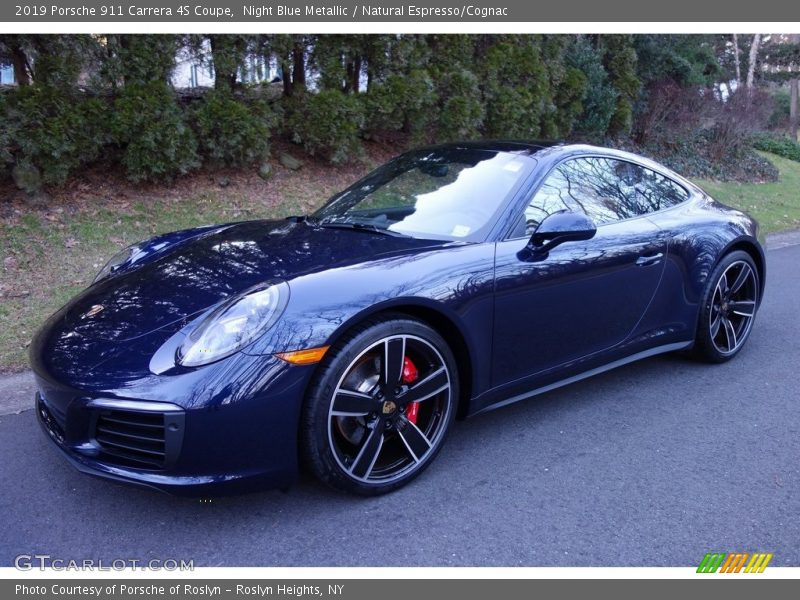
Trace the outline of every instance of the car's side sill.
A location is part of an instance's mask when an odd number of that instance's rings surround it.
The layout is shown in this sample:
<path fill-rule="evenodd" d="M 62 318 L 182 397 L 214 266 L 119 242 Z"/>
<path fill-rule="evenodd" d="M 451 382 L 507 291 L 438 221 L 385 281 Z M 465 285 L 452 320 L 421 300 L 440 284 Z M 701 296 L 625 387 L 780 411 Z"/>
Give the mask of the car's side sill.
<path fill-rule="evenodd" d="M 476 415 L 509 405 L 550 391 L 613 369 L 643 359 L 660 354 L 685 349 L 692 345 L 694 341 L 687 341 L 663 345 L 640 352 L 570 377 L 511 397 L 485 407 L 473 414 Z"/>

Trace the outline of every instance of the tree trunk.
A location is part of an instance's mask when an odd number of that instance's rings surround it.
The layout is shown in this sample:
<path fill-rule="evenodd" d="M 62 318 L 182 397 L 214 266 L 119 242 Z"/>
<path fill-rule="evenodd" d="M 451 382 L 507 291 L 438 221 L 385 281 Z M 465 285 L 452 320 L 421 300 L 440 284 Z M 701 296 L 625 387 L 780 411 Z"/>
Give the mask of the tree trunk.
<path fill-rule="evenodd" d="M 117 40 L 119 47 L 123 50 L 128 50 L 131 42 L 130 35 L 126 34 L 121 34 L 117 36 Z M 126 69 L 122 68 L 122 74 L 121 78 L 123 87 L 128 84 L 128 77 L 126 77 L 125 72 Z"/>
<path fill-rule="evenodd" d="M 793 141 L 798 141 L 798 121 L 800 117 L 798 114 L 798 99 L 800 83 L 799 79 L 796 78 L 790 81 L 790 118 L 789 123 L 790 135 Z"/>
<path fill-rule="evenodd" d="M 733 44 L 735 67 L 735 80 L 738 87 L 741 82 L 741 76 L 740 53 L 738 41 L 738 34 L 734 33 L 733 36 Z"/>
<path fill-rule="evenodd" d="M 303 46 L 297 42 L 293 47 L 292 54 L 293 64 L 292 81 L 293 85 L 300 85 L 305 86 L 306 82 L 305 67 L 305 54 Z"/>
<path fill-rule="evenodd" d="M 229 45 L 222 41 L 215 35 L 209 36 L 211 53 L 214 69 L 214 87 L 216 90 L 233 91 L 236 84 L 236 65 L 232 58 L 233 49 Z"/>
<path fill-rule="evenodd" d="M 754 84 L 755 71 L 761 38 L 761 34 L 755 34 L 752 41 L 749 56 L 748 70 L 746 84 L 749 93 L 751 92 Z"/>
<path fill-rule="evenodd" d="M 358 94 L 360 87 L 360 80 L 362 64 L 362 60 L 360 56 L 356 56 L 354 59 L 351 86 L 353 93 Z"/>
<path fill-rule="evenodd" d="M 31 84 L 28 68 L 29 67 L 26 55 L 20 46 L 15 45 L 10 48 L 12 55 L 12 61 L 14 69 L 15 79 L 18 86 L 26 86 Z"/>
<path fill-rule="evenodd" d="M 281 60 L 280 65 L 281 76 L 281 80 L 283 85 L 283 93 L 285 97 L 291 97 L 293 90 L 291 76 L 289 68 L 288 61 L 284 60 Z"/>
<path fill-rule="evenodd" d="M 346 55 L 343 59 L 345 63 L 345 68 L 344 79 L 340 87 L 341 91 L 346 94 L 350 92 L 352 81 L 352 75 L 354 66 L 352 60 L 351 62 Z"/>

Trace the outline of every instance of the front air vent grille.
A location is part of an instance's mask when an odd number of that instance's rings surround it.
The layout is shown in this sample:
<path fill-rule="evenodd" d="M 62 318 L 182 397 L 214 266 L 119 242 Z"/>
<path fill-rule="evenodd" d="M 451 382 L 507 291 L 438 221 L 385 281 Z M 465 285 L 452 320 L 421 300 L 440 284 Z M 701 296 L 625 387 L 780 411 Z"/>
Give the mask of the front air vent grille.
<path fill-rule="evenodd" d="M 101 459 L 106 462 L 140 469 L 161 470 L 169 466 L 177 455 L 183 430 L 183 413 L 124 410 L 103 410 L 98 413 L 95 426 L 95 440 L 101 452 Z"/>

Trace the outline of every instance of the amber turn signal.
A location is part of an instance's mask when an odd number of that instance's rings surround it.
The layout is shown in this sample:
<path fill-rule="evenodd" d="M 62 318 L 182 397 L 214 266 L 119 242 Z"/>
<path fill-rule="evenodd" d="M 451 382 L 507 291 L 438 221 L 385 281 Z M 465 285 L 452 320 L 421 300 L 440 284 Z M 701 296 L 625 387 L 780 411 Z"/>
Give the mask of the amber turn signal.
<path fill-rule="evenodd" d="M 313 348 L 280 353 L 274 354 L 279 358 L 291 364 L 298 365 L 304 365 L 315 364 L 321 360 L 330 346 L 325 346 L 323 347 Z"/>

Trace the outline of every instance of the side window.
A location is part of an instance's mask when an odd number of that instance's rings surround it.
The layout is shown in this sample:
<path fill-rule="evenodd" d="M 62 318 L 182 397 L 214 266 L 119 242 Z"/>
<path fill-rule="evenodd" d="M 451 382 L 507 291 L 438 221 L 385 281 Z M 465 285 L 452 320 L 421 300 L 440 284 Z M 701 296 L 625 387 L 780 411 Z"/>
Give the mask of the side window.
<path fill-rule="evenodd" d="M 688 194 L 683 188 L 668 178 L 631 162 L 601 157 L 583 157 L 567 160 L 553 170 L 525 208 L 525 234 L 530 236 L 544 217 L 561 210 L 582 211 L 599 225 L 637 216 L 672 206 L 688 199 Z"/>
<path fill-rule="evenodd" d="M 636 198 L 636 184 L 641 177 L 641 168 L 632 163 L 599 157 L 588 157 L 570 160 L 559 166 L 569 183 L 572 197 L 579 208 L 598 225 L 629 218 L 639 214 Z"/>
<path fill-rule="evenodd" d="M 642 167 L 642 177 L 640 182 L 636 185 L 637 197 L 641 214 L 652 212 L 677 205 L 687 200 L 689 196 L 685 189 L 670 179 L 660 174 Z"/>
<path fill-rule="evenodd" d="M 543 219 L 553 213 L 565 210 L 577 210 L 578 206 L 573 200 L 569 193 L 569 183 L 559 168 L 556 168 L 547 178 L 537 191 L 524 211 L 525 229 L 525 235 L 531 235 Z"/>
<path fill-rule="evenodd" d="M 526 235 L 532 233 L 544 217 L 560 210 L 582 211 L 595 221 L 598 225 L 639 215 L 636 199 L 636 183 L 641 177 L 641 168 L 631 163 L 598 157 L 585 157 L 568 160 L 560 165 L 550 174 L 534 196 L 525 211 Z"/>

